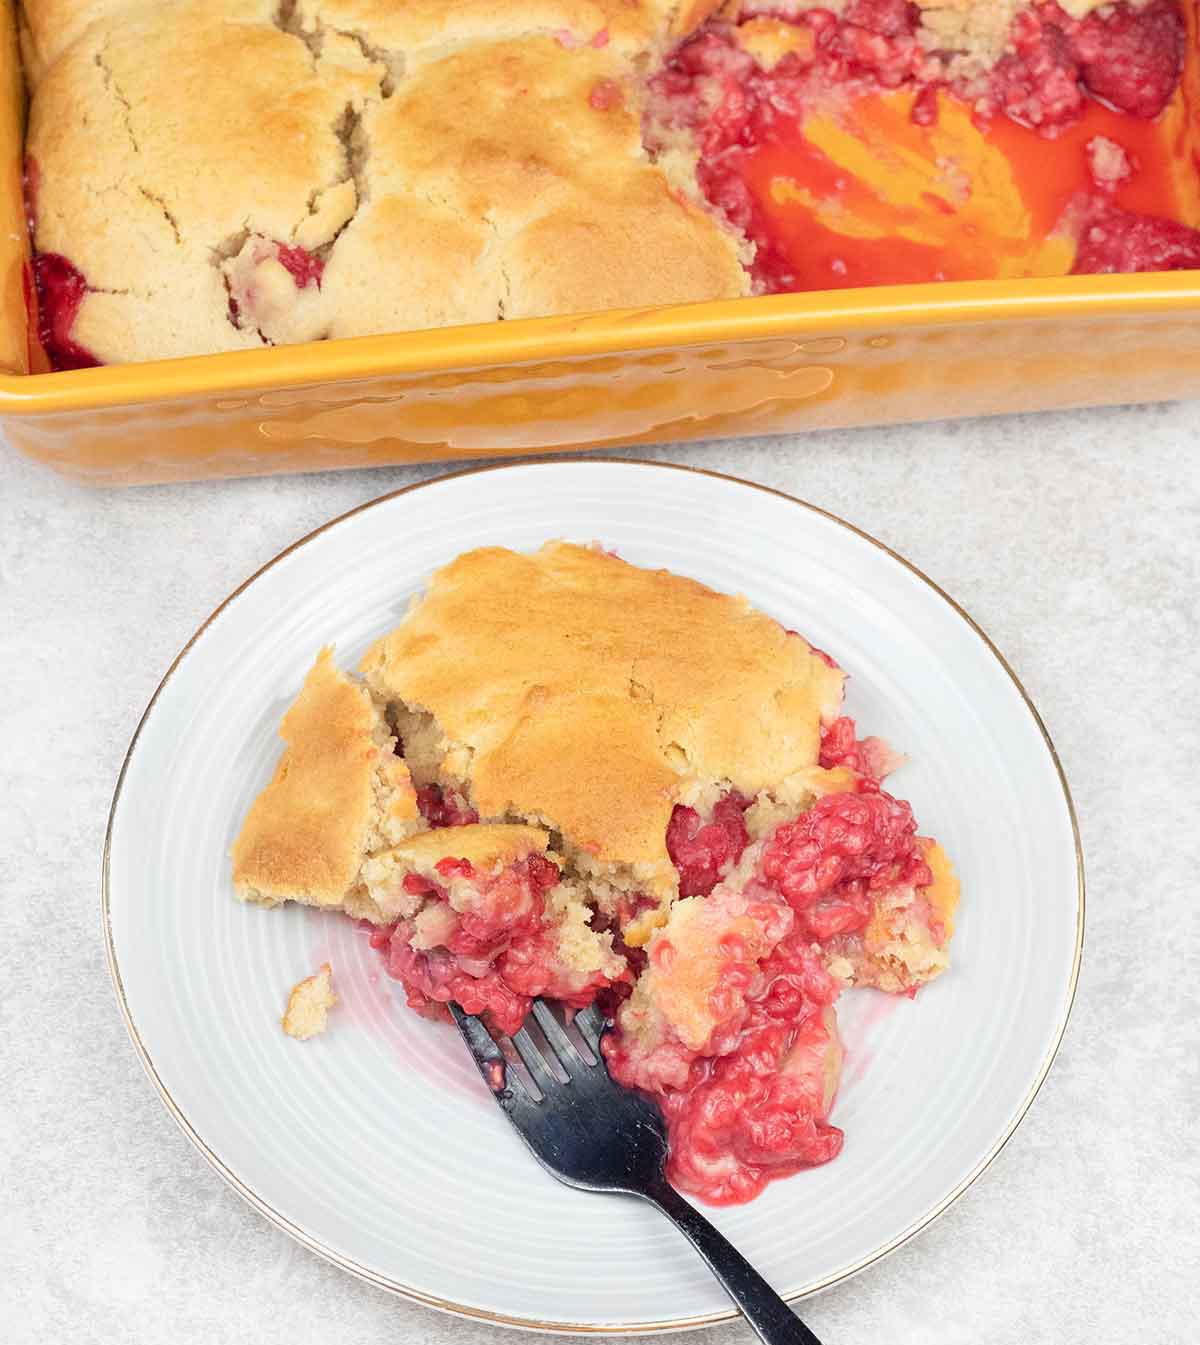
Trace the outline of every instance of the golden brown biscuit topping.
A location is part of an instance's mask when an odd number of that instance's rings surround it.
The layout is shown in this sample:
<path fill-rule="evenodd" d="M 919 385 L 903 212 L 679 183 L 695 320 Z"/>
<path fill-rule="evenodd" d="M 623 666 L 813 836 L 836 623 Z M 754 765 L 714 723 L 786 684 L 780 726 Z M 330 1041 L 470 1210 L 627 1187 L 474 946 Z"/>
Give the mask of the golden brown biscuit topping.
<path fill-rule="evenodd" d="M 38 185 L 33 202 L 37 251 L 67 258 L 82 280 L 70 341 L 100 362 L 156 359 L 219 350 L 563 312 L 731 297 L 749 292 L 737 235 L 692 199 L 698 192 L 652 161 L 640 141 L 640 61 L 713 6 L 618 0 L 542 0 L 507 6 L 484 0 L 450 5 L 432 0 L 256 0 L 96 1 L 73 13 L 58 0 L 34 0 L 26 26 L 27 59 L 37 79 L 26 146 Z"/>
<path fill-rule="evenodd" d="M 387 853 L 396 861 L 420 873 L 428 873 L 445 859 L 464 860 L 476 869 L 485 871 L 515 862 L 531 854 L 546 854 L 548 834 L 539 828 L 516 824 L 494 824 L 480 823 L 420 832 L 392 847 Z"/>
<path fill-rule="evenodd" d="M 664 838 L 675 801 L 695 786 L 718 783 L 751 797 L 818 761 L 820 719 L 837 714 L 844 676 L 781 625 L 745 602 L 667 572 L 641 569 L 594 548 L 554 541 L 530 556 L 493 547 L 467 553 L 436 573 L 426 594 L 402 625 L 368 652 L 361 669 L 376 696 L 430 712 L 446 738 L 446 777 L 463 784 L 483 817 L 521 816 L 558 830 L 572 851 L 623 871 L 649 890 L 668 895 L 677 883 Z"/>
<path fill-rule="evenodd" d="M 417 825 L 419 812 L 406 765 L 393 751 L 394 740 L 366 691 L 336 668 L 329 648 L 322 650 L 279 729 L 286 746 L 271 781 L 250 808 L 232 850 L 234 885 L 240 897 L 272 905 L 288 900 L 339 908 L 354 886 L 365 854 L 402 838 Z"/>

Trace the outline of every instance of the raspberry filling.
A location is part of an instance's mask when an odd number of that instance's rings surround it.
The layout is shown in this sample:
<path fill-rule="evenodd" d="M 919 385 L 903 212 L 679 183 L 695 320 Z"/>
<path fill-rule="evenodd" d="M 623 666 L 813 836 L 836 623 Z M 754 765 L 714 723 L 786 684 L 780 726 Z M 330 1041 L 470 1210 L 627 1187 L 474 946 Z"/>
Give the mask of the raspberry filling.
<path fill-rule="evenodd" d="M 321 258 L 301 247 L 295 245 L 277 244 L 275 255 L 277 259 L 293 278 L 298 289 L 303 289 L 310 285 L 315 285 L 319 287 L 326 263 Z"/>
<path fill-rule="evenodd" d="M 883 899 L 902 892 L 928 917 L 928 905 L 917 894 L 934 880 L 908 804 L 882 791 L 870 771 L 895 760 L 880 740 L 858 740 L 853 720 L 844 717 L 826 726 L 823 747 L 833 763 L 866 769 L 858 792 L 826 794 L 791 821 L 780 825 L 762 847 L 756 873 L 740 891 L 709 885 L 709 878 L 746 847 L 742 799 L 727 797 L 721 817 L 705 826 L 691 809 L 675 809 L 668 843 L 683 882 L 703 888 L 706 901 L 697 918 L 727 932 L 701 934 L 702 955 L 671 918 L 648 945 L 647 974 L 657 978 L 649 1007 L 638 990 L 615 1009 L 615 1027 L 603 1044 L 613 1078 L 656 1096 L 667 1123 L 670 1143 L 669 1174 L 675 1185 L 714 1204 L 751 1200 L 771 1180 L 829 1160 L 841 1150 L 842 1132 L 828 1122 L 843 1057 L 832 1008 L 841 986 L 823 965 L 826 952 L 842 957 L 862 954 L 862 934 Z M 698 1010 L 690 980 L 698 956 L 716 960 L 712 984 Z M 932 937 L 945 937 L 930 919 Z"/>
<path fill-rule="evenodd" d="M 859 788 L 867 788 L 867 782 L 879 782 L 904 761 L 884 740 L 877 737 L 858 738 L 855 722 L 850 716 L 840 716 L 829 724 L 821 725 L 819 765 L 827 770 L 844 766 L 865 777 Z"/>
<path fill-rule="evenodd" d="M 984 73 L 930 43 L 920 26 L 921 11 L 902 0 L 851 0 L 838 15 L 818 7 L 793 14 L 770 4 L 743 8 L 740 24 L 712 23 L 674 52 L 655 77 L 643 136 L 652 154 L 670 150 L 683 130 L 699 145 L 698 185 L 710 204 L 756 246 L 752 269 L 756 292 L 769 293 L 870 284 L 1191 266 L 1200 235 L 1171 217 L 1187 207 L 1170 172 L 1179 148 L 1158 120 L 1181 83 L 1186 32 L 1178 0 L 1155 0 L 1140 9 L 1122 1 L 1075 21 L 1055 3 L 1042 3 L 1017 13 L 1005 54 Z M 1122 193 L 1124 214 L 1104 216 L 1105 233 L 1124 236 L 1121 245 L 1084 245 L 1096 187 L 1069 131 L 1076 125 L 1129 146 L 1139 166 L 1127 182 L 1108 182 L 1100 189 Z M 755 27 L 768 19 L 789 36 L 762 64 L 754 54 Z M 907 179 L 888 145 L 925 169 Z M 1007 167 L 963 167 L 985 162 L 995 146 Z"/>
<path fill-rule="evenodd" d="M 669 1136 L 668 1176 L 680 1188 L 715 1204 L 742 1203 L 759 1193 L 768 1181 L 832 1159 L 841 1149 L 842 1133 L 827 1122 L 840 1068 L 841 1052 L 831 1008 L 840 988 L 796 926 L 793 912 L 768 895 L 765 899 L 725 902 L 741 916 L 716 943 L 721 968 L 706 1005 L 713 1025 L 706 1041 L 690 1048 L 672 1031 L 647 1035 L 635 1001 L 627 1001 L 602 1045 L 609 1071 L 617 1082 L 652 1093 L 664 1114 Z M 651 946 L 650 962 L 670 969 L 674 958 L 687 956 L 661 934 Z M 747 919 L 755 931 L 755 949 L 744 932 Z"/>
<path fill-rule="evenodd" d="M 779 826 L 763 852 L 762 880 L 781 895 L 796 912 L 798 927 L 808 939 L 819 942 L 863 929 L 871 918 L 875 894 L 887 888 L 928 886 L 933 877 L 916 840 L 916 826 L 910 805 L 882 791 L 825 795 L 793 821 Z"/>
<path fill-rule="evenodd" d="M 444 883 L 410 873 L 403 882 L 407 893 L 427 899 L 415 917 L 372 930 L 369 944 L 383 955 L 387 971 L 404 985 L 409 1006 L 426 1017 L 445 1018 L 445 1004 L 455 1000 L 467 1013 L 484 1015 L 496 1030 L 510 1035 L 519 1029 L 529 1011 L 532 998 L 544 995 L 574 1007 L 585 1007 L 610 980 L 600 973 L 582 974 L 562 963 L 553 929 L 545 923 L 546 895 L 561 879 L 556 865 L 535 854 L 494 875 L 477 874 L 466 860 L 446 859 L 435 866 Z"/>
<path fill-rule="evenodd" d="M 444 790 L 440 785 L 430 784 L 419 788 L 416 792 L 418 809 L 431 828 L 437 828 L 470 825 L 479 822 L 479 815 L 455 790 Z"/>
<path fill-rule="evenodd" d="M 830 1161 L 842 1150 L 843 1131 L 827 1123 L 842 1059 L 832 1013 L 826 1013 L 840 989 L 801 938 L 793 935 L 781 942 L 759 968 L 735 1051 L 694 1060 L 686 1088 L 667 1091 L 659 1098 L 671 1141 L 668 1175 L 676 1185 L 715 1204 L 741 1203 L 755 1197 L 769 1181 Z"/>
<path fill-rule="evenodd" d="M 752 801 L 736 794 L 729 794 L 714 805 L 711 821 L 703 824 L 699 813 L 690 807 L 675 806 L 665 835 L 668 854 L 680 875 L 680 896 L 708 895 L 725 869 L 739 860 L 749 840 L 743 814 Z"/>

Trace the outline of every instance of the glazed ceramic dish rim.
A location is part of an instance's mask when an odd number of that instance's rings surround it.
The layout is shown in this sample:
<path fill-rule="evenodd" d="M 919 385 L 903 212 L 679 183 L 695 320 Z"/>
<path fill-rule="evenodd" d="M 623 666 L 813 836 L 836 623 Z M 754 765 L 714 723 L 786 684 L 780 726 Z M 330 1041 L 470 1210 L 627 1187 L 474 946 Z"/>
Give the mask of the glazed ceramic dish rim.
<path fill-rule="evenodd" d="M 413 376 L 446 371 L 470 372 L 641 351 L 777 339 L 841 341 L 865 331 L 947 328 L 994 322 L 1081 320 L 1200 312 L 1200 271 L 1003 280 L 961 281 L 786 294 L 452 327 L 47 373 L 0 373 L 0 416 L 28 416 L 262 389 L 278 390 L 380 376 Z"/>
<path fill-rule="evenodd" d="M 447 473 L 380 496 L 326 522 L 276 555 L 230 594 L 197 629 L 168 668 L 139 721 L 124 758 L 110 809 L 102 862 L 101 920 L 108 964 L 121 1013 L 139 1059 L 170 1115 L 217 1173 L 262 1215 L 309 1249 L 360 1278 L 423 1305 L 499 1325 L 572 1334 L 646 1334 L 704 1326 L 737 1317 L 735 1310 L 665 1320 L 607 1324 L 543 1321 L 511 1316 L 440 1298 L 387 1277 L 335 1251 L 278 1212 L 222 1162 L 194 1128 L 159 1075 L 130 1011 L 118 962 L 110 912 L 110 858 L 115 820 L 125 778 L 144 728 L 162 692 L 191 649 L 223 611 L 264 573 L 323 533 L 362 512 L 409 493 L 453 479 L 497 471 L 552 470 L 563 466 L 577 470 L 596 464 L 694 473 L 770 494 L 823 517 L 873 545 L 934 591 L 972 630 L 1008 676 L 1037 727 L 1057 775 L 1073 837 L 1077 894 L 1074 949 L 1066 996 L 1044 1058 L 1024 1098 L 991 1147 L 949 1193 L 899 1233 L 855 1263 L 788 1295 L 793 1303 L 848 1278 L 895 1250 L 944 1212 L 994 1160 L 1026 1114 L 1051 1067 L 1067 1025 L 1078 982 L 1084 931 L 1085 886 L 1081 841 L 1074 805 L 1057 751 L 1036 708 L 1011 666 L 975 620 L 945 591 L 910 562 L 866 532 L 829 511 L 785 493 L 726 474 L 681 465 L 614 458 L 591 458 L 569 463 L 496 464 Z"/>

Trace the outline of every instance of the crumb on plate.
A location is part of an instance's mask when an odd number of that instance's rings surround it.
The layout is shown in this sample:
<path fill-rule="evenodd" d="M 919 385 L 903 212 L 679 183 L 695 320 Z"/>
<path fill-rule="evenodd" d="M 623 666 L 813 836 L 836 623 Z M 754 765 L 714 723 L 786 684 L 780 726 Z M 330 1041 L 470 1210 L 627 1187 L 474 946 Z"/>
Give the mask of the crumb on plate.
<path fill-rule="evenodd" d="M 305 1040 L 326 1030 L 328 1019 L 328 1010 L 336 1004 L 338 998 L 332 993 L 330 963 L 324 963 L 314 974 L 298 982 L 291 990 L 282 1023 L 283 1032 L 299 1040 Z"/>

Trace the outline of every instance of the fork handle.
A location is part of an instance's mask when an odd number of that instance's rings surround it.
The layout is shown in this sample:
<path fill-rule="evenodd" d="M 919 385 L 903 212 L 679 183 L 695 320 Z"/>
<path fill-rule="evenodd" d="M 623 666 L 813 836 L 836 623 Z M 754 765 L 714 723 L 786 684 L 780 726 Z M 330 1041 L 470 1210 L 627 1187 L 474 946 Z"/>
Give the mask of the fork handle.
<path fill-rule="evenodd" d="M 755 1269 L 714 1226 L 664 1180 L 640 1194 L 661 1210 L 687 1237 L 765 1345 L 818 1345 L 822 1344 Z"/>

